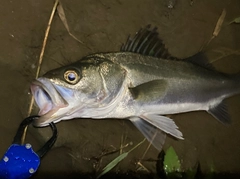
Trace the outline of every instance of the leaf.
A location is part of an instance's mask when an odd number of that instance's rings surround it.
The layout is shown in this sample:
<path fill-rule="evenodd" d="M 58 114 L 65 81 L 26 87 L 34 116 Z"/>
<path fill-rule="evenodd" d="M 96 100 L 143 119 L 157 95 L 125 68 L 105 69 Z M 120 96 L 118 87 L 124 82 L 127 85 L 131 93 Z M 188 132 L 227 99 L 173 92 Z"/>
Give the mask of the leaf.
<path fill-rule="evenodd" d="M 120 155 L 112 161 L 106 166 L 104 168 L 102 172 L 97 178 L 99 178 L 103 175 L 110 171 L 112 169 L 125 158 L 127 157 L 128 153 L 129 152 L 126 152 Z"/>
<path fill-rule="evenodd" d="M 68 25 L 67 18 L 66 18 L 64 10 L 62 6 L 61 2 L 59 2 L 57 9 L 58 14 L 60 18 L 68 32 L 70 36 L 71 36 L 76 40 L 82 44 L 85 44 L 83 42 L 73 35 L 70 31 L 70 29 Z"/>
<path fill-rule="evenodd" d="M 240 23 L 240 17 L 238 17 L 236 18 L 230 22 L 229 23 L 229 24 L 236 23 Z"/>
<path fill-rule="evenodd" d="M 177 155 L 174 149 L 172 148 L 174 147 L 169 147 L 169 148 L 166 152 L 166 153 L 164 157 L 164 169 L 166 174 L 172 173 L 179 172 L 181 168 L 181 165 Z"/>
<path fill-rule="evenodd" d="M 217 22 L 216 26 L 214 30 L 213 35 L 215 38 L 219 33 L 220 31 L 224 20 L 226 15 L 226 11 L 224 8 Z"/>
<path fill-rule="evenodd" d="M 128 156 L 129 153 L 131 152 L 143 143 L 146 139 L 145 139 L 139 143 L 130 150 L 127 152 L 125 152 L 120 155 L 112 161 L 106 166 L 103 168 L 102 172 L 98 175 L 97 179 L 101 177 L 103 175 L 110 171 L 112 169 L 119 163 Z"/>
<path fill-rule="evenodd" d="M 217 22 L 214 30 L 212 36 L 206 44 L 201 47 L 200 51 L 201 51 L 210 44 L 211 41 L 216 37 L 217 37 L 222 27 L 222 25 L 224 21 L 226 15 L 226 11 L 224 8 Z"/>

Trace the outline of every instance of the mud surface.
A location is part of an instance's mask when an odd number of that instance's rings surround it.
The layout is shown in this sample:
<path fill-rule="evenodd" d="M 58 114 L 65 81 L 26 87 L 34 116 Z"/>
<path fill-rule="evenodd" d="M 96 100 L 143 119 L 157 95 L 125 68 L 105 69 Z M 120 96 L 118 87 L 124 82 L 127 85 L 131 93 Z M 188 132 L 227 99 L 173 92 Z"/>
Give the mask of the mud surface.
<path fill-rule="evenodd" d="M 206 48 L 206 53 L 217 70 L 228 73 L 236 73 L 240 71 L 240 25 L 236 24 L 228 25 L 231 20 L 240 16 L 240 0 L 234 0 L 192 0 L 177 0 L 173 9 L 167 8 L 167 0 L 162 0 L 66 0 L 62 2 L 72 33 L 85 44 L 78 42 L 70 36 L 64 27 L 58 15 L 54 16 L 41 70 L 41 75 L 49 70 L 77 60 L 86 55 L 97 52 L 118 51 L 122 43 L 124 43 L 128 35 L 136 32 L 139 28 L 149 24 L 158 27 L 160 35 L 172 55 L 182 58 L 190 56 L 198 52 L 201 48 L 211 37 L 217 21 L 224 7 L 227 12 L 226 18 L 220 33 Z M 54 1 L 45 0 L 41 1 L 27 0 L 23 1 L 15 0 L 0 1 L 0 72 L 1 76 L 0 101 L 1 116 L 0 123 L 0 152 L 2 156 L 10 144 L 18 126 L 23 118 L 26 117 L 30 99 L 29 84 L 34 77 L 45 31 Z M 125 120 L 101 120 L 77 119 L 58 123 L 59 137 L 54 148 L 44 157 L 35 179 L 47 174 L 60 174 L 65 177 L 71 174 L 90 173 L 97 173 L 108 163 L 119 155 L 119 149 L 121 145 L 132 144 L 122 150 L 127 151 L 144 139 L 141 133 L 129 122 Z M 194 112 L 172 116 L 184 135 L 185 140 L 181 141 L 168 137 L 163 149 L 173 146 L 180 158 L 184 169 L 192 168 L 199 161 L 203 172 L 208 172 L 212 169 L 217 172 L 240 172 L 240 109 L 240 95 L 225 100 L 233 123 L 228 126 L 223 125 L 205 112 Z M 139 172 L 145 170 L 136 164 L 147 148 L 148 144 L 146 141 L 115 168 L 113 172 Z M 46 128 L 36 129 L 30 127 L 27 140 L 37 149 L 51 134 L 50 129 Z M 159 152 L 151 146 L 142 162 L 148 174 L 156 173 L 156 160 Z"/>

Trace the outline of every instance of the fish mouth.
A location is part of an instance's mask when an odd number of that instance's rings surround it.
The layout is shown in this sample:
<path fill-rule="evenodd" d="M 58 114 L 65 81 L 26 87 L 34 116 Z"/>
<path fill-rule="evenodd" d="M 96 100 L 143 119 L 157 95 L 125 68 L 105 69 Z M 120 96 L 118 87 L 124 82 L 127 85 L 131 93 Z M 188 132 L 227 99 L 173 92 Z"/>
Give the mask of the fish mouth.
<path fill-rule="evenodd" d="M 30 89 L 36 103 L 39 108 L 39 113 L 37 114 L 41 117 L 40 118 L 34 121 L 33 125 L 39 127 L 47 126 L 49 123 L 54 122 L 58 122 L 59 117 L 56 115 L 54 115 L 59 109 L 64 108 L 68 106 L 68 104 L 64 98 L 62 97 L 54 86 L 49 79 L 45 78 L 38 78 L 38 79 L 32 82 Z"/>

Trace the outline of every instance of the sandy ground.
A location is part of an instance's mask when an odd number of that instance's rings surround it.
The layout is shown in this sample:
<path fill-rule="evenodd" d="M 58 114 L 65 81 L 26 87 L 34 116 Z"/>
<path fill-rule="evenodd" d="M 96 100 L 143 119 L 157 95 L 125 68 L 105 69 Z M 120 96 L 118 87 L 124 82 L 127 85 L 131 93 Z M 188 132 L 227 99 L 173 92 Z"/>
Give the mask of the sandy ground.
<path fill-rule="evenodd" d="M 173 9 L 167 9 L 167 0 L 68 0 L 62 2 L 72 33 L 84 43 L 84 45 L 73 39 L 65 29 L 59 17 L 55 15 L 51 29 L 42 66 L 41 75 L 49 70 L 77 60 L 86 55 L 97 52 L 118 51 L 121 45 L 126 39 L 129 34 L 134 34 L 139 28 L 149 24 L 158 27 L 160 35 L 172 55 L 182 58 L 195 54 L 210 38 L 223 8 L 227 11 L 225 22 L 218 37 L 213 40 L 206 49 L 206 53 L 216 68 L 220 71 L 228 73 L 236 73 L 240 71 L 239 53 L 240 49 L 240 25 L 235 24 L 227 25 L 231 20 L 240 16 L 240 0 L 226 0 L 222 1 L 216 0 L 177 0 Z M 29 84 L 34 77 L 45 31 L 54 1 L 12 0 L 0 1 L 0 72 L 1 76 L 0 101 L 1 112 L 0 129 L 0 152 L 2 156 L 10 144 L 18 126 L 26 115 L 30 99 Z M 69 175 L 89 172 L 93 173 L 98 172 L 109 162 L 119 155 L 119 152 L 102 157 L 101 155 L 120 148 L 121 141 L 123 137 L 123 145 L 130 143 L 136 144 L 143 140 L 143 136 L 130 122 L 122 120 L 81 120 L 77 119 L 58 123 L 59 137 L 54 147 L 45 157 L 42 161 L 41 166 L 35 178 L 41 178 L 44 174 L 51 175 L 56 174 Z M 240 172 L 240 142 L 239 137 L 240 119 L 240 95 L 227 99 L 228 110 L 232 118 L 232 124 L 228 126 L 223 125 L 205 112 L 194 112 L 172 116 L 183 133 L 186 140 L 180 141 L 168 137 L 165 144 L 164 149 L 173 146 L 180 158 L 184 169 L 192 168 L 199 160 L 202 171 L 207 172 L 213 168 L 218 172 Z M 136 163 L 142 156 L 149 143 L 146 142 L 129 155 L 114 171 L 117 172 L 138 171 L 139 167 Z M 28 133 L 28 140 L 36 149 L 52 134 L 48 128 L 35 129 L 31 127 Z M 152 173 L 156 173 L 156 160 L 159 152 L 151 146 L 144 159 L 154 159 L 150 161 L 142 161 L 143 165 Z M 129 146 L 123 150 L 128 151 L 133 146 Z"/>

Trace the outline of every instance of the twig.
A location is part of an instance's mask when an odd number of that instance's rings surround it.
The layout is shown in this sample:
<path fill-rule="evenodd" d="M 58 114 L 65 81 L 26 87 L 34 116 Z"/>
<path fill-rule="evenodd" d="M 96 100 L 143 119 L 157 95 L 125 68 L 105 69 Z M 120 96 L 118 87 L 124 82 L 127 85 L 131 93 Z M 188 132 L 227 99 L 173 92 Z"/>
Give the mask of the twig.
<path fill-rule="evenodd" d="M 107 156 L 115 153 L 129 146 L 130 145 L 132 145 L 131 141 L 130 143 L 126 143 L 128 144 L 122 146 L 118 149 L 115 149 L 111 151 L 102 152 L 102 154 L 99 154 L 101 155 L 95 157 L 91 157 L 90 159 L 97 160 L 97 161 L 104 157 L 105 156 Z"/>
<path fill-rule="evenodd" d="M 121 138 L 120 149 L 119 154 L 120 156 L 123 152 L 124 144 L 126 141 L 127 135 L 126 134 L 126 130 L 124 130 L 124 134 L 122 134 Z M 125 126 L 125 122 L 123 121 L 122 125 L 123 123 L 123 126 Z M 130 143 L 130 145 L 131 145 L 131 144 Z"/>
<path fill-rule="evenodd" d="M 38 64 L 38 65 L 35 78 L 38 78 L 41 67 L 42 62 L 43 60 L 43 56 L 44 54 L 47 41 L 50 29 L 54 14 L 55 14 L 56 9 L 59 2 L 59 0 L 56 0 L 53 7 L 49 20 L 47 28 L 45 32 L 45 36 L 43 42 L 43 44 L 39 59 Z M 34 99 L 32 95 L 31 99 L 27 115 L 28 116 L 30 115 L 33 107 Z M 22 142 L 23 144 L 26 137 L 27 127 L 26 127 L 24 131 L 24 133 L 21 140 L 21 144 Z"/>
<path fill-rule="evenodd" d="M 122 135 L 121 137 L 121 141 L 119 155 L 121 155 L 123 153 L 122 149 L 124 140 L 123 137 L 125 136 Z"/>
<path fill-rule="evenodd" d="M 138 160 L 137 165 L 138 165 L 148 171 L 146 168 L 146 166 L 145 168 L 141 162 L 140 162 L 145 156 L 147 153 L 149 149 L 152 144 L 152 143 L 156 136 L 158 131 L 158 129 L 156 129 L 155 133 L 150 142 L 149 143 L 149 144 L 146 149 L 141 158 L 139 162 Z"/>
<path fill-rule="evenodd" d="M 223 47 L 218 48 L 220 49 L 216 49 L 212 51 L 217 53 L 220 54 L 220 55 L 216 57 L 217 58 L 211 60 L 210 63 L 213 63 L 223 58 L 226 58 L 227 56 L 236 55 L 240 55 L 240 48 L 239 50 L 235 50 Z"/>
<path fill-rule="evenodd" d="M 158 132 L 158 130 L 157 128 L 150 142 L 149 143 L 149 144 L 146 149 L 144 153 L 143 154 L 141 159 L 143 159 L 148 151 L 150 147 L 152 144 L 152 143 L 156 136 Z"/>
<path fill-rule="evenodd" d="M 149 171 L 140 161 L 136 163 L 144 170 L 149 173 L 151 172 Z"/>

